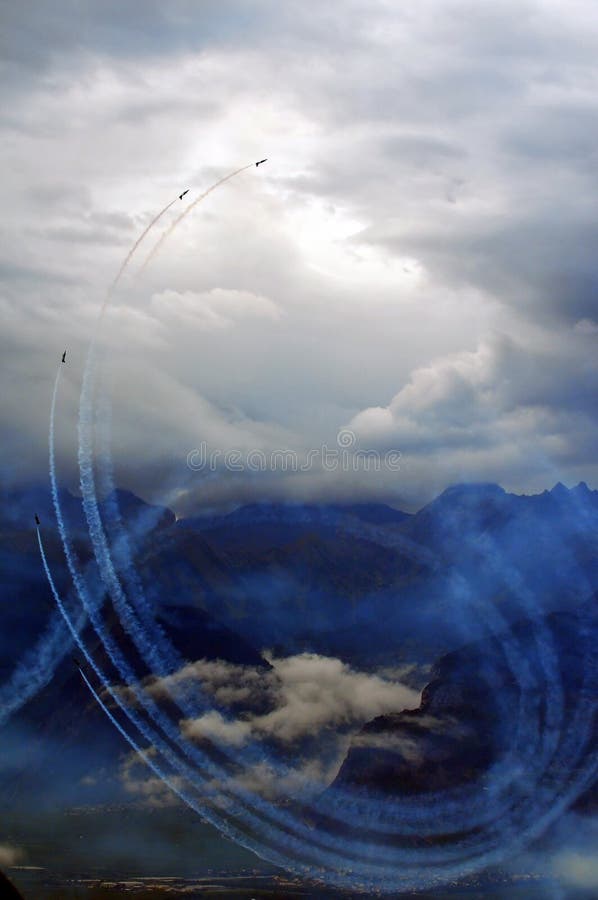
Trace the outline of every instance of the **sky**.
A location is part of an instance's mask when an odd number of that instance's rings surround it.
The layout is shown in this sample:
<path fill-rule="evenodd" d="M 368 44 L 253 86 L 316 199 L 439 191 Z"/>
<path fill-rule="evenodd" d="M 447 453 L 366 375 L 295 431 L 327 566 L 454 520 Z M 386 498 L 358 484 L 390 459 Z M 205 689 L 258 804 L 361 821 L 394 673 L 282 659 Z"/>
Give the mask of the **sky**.
<path fill-rule="evenodd" d="M 69 348 L 57 405 L 59 477 L 76 490 L 76 412 L 86 356 L 106 290 L 138 236 L 161 209 L 188 187 L 190 194 L 166 213 L 138 250 L 109 304 L 99 338 L 105 346 L 104 383 L 112 404 L 111 436 L 117 481 L 145 498 L 167 501 L 181 514 L 256 500 L 328 501 L 378 500 L 414 509 L 456 481 L 494 481 L 518 493 L 584 480 L 596 488 L 597 260 L 598 10 L 593 2 L 461 2 L 426 0 L 414 6 L 376 0 L 344 0 L 321 7 L 299 2 L 111 2 L 1 2 L 0 153 L 3 205 L 0 234 L 2 481 L 19 484 L 46 480 L 48 419 L 54 378 L 63 349 Z M 267 164 L 250 167 L 202 200 L 171 233 L 147 267 L 142 262 L 176 215 L 219 178 L 266 156 Z M 298 469 L 249 464 L 280 452 L 294 453 Z M 212 467 L 189 465 L 202 447 L 221 454 Z M 358 453 L 376 453 L 379 466 L 366 468 Z M 336 465 L 323 463 L 322 447 L 337 451 Z M 387 453 L 400 454 L 400 465 L 387 466 Z"/>

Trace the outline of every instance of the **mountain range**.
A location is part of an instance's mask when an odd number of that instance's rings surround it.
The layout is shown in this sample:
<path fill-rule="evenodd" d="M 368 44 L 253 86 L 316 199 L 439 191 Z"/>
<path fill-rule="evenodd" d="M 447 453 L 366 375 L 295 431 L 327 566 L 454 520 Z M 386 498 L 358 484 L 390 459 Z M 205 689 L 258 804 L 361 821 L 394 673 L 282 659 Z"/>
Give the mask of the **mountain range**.
<path fill-rule="evenodd" d="M 262 503 L 241 507 L 229 514 L 177 519 L 169 509 L 149 505 L 124 490 L 99 506 L 109 531 L 111 501 L 116 499 L 129 535 L 135 564 L 156 619 L 185 661 L 210 660 L 226 664 L 231 672 L 256 671 L 273 680 L 272 660 L 310 655 L 340 662 L 345 671 L 400 681 L 423 693 L 419 709 L 366 714 L 355 726 L 334 784 L 411 794 L 478 777 L 492 761 L 498 745 L 496 707 L 477 671 L 496 649 L 488 628 L 514 632 L 520 641 L 531 640 L 529 620 L 547 621 L 559 648 L 567 697 L 574 695 L 580 672 L 575 657 L 575 623 L 580 610 L 595 605 L 598 586 L 598 493 L 583 483 L 569 489 L 560 484 L 536 496 L 514 495 L 493 484 L 454 485 L 414 515 L 381 504 L 311 505 Z M 0 768 L 0 810 L 14 822 L 14 809 L 37 815 L 52 809 L 131 802 L 121 776 L 128 749 L 89 695 L 70 659 L 71 645 L 64 634 L 57 671 L 4 728 Z M 25 492 L 5 493 L 0 511 L 0 556 L 3 568 L 0 641 L 0 687 L 9 678 L 18 660 L 31 649 L 55 612 L 40 560 L 32 517 L 37 511 L 49 563 L 59 588 L 67 598 L 72 591 L 47 491 L 33 488 Z M 61 496 L 73 541 L 92 581 L 97 580 L 79 499 L 63 490 Z M 417 745 L 419 762 L 383 748 L 406 737 Z M 501 693 L 516 702 L 517 694 L 503 665 L 498 671 Z M 579 804 L 594 810 L 596 794 L 590 789 Z M 118 624 L 106 615 L 119 641 Z"/>

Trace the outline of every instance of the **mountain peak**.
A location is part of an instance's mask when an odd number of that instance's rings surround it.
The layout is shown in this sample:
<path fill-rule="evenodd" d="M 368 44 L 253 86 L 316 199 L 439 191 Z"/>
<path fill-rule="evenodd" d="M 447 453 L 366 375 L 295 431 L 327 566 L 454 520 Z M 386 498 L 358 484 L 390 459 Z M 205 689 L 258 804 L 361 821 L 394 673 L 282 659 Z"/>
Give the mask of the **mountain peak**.
<path fill-rule="evenodd" d="M 553 496 L 560 497 L 577 496 L 588 497 L 596 492 L 591 490 L 585 481 L 581 481 L 576 485 L 570 488 L 559 481 L 554 486 L 548 493 Z"/>
<path fill-rule="evenodd" d="M 430 505 L 439 503 L 443 504 L 449 501 L 452 503 L 467 500 L 494 499 L 506 496 L 506 491 L 500 485 L 490 482 L 475 482 L 471 483 L 457 483 L 446 488 Z"/>
<path fill-rule="evenodd" d="M 504 488 L 495 482 L 485 482 L 460 482 L 450 486 L 446 489 L 445 493 L 450 491 L 471 493 L 476 492 L 485 493 L 504 494 L 505 492 Z"/>

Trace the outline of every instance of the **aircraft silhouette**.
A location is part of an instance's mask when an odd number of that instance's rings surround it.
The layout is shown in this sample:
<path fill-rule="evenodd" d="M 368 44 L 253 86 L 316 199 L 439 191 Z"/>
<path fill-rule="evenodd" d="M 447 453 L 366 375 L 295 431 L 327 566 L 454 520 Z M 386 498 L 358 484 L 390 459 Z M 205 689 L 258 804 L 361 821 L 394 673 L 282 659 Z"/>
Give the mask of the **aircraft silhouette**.
<path fill-rule="evenodd" d="M 185 195 L 189 192 L 189 189 L 186 189 L 180 196 L 179 194 L 179 199 L 182 200 Z"/>
<path fill-rule="evenodd" d="M 35 517 L 35 522 L 36 526 L 40 526 L 40 520 L 37 514 L 35 514 L 34 519 Z"/>
<path fill-rule="evenodd" d="M 265 163 L 267 160 L 267 158 L 261 160 L 256 162 L 256 167 L 257 167 L 263 163 Z"/>
<path fill-rule="evenodd" d="M 62 358 L 62 363 L 65 363 L 66 357 L 67 350 L 66 352 L 66 349 L 63 353 Z"/>

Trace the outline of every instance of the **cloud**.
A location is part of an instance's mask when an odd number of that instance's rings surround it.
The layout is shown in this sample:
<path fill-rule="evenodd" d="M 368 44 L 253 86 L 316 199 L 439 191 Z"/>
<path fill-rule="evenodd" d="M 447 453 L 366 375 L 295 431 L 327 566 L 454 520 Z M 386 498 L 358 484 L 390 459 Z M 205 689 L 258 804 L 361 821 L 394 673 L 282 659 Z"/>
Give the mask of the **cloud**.
<path fill-rule="evenodd" d="M 200 294 L 187 291 L 183 293 L 167 290 L 153 295 L 151 299 L 151 308 L 157 317 L 167 321 L 171 328 L 174 320 L 202 331 L 209 331 L 232 327 L 236 321 L 249 317 L 276 319 L 280 316 L 280 309 L 270 299 L 245 291 L 216 289 Z"/>
<path fill-rule="evenodd" d="M 0 844 L 0 867 L 8 867 L 16 865 L 20 863 L 24 857 L 23 851 L 19 848 L 15 846 L 6 844 Z"/>
<path fill-rule="evenodd" d="M 266 762 L 260 763 L 246 767 L 241 774 L 233 775 L 228 782 L 211 781 L 209 787 L 217 794 L 225 788 L 235 787 L 242 790 L 248 790 L 268 799 L 284 803 L 289 797 L 300 798 L 304 801 L 316 795 L 330 785 L 338 773 L 348 742 L 344 742 L 342 752 L 328 760 L 324 759 L 302 757 L 295 761 L 294 765 L 285 770 Z"/>
<path fill-rule="evenodd" d="M 160 778 L 152 773 L 142 758 L 135 751 L 125 755 L 120 765 L 119 774 L 121 782 L 126 791 L 133 796 L 142 804 L 150 808 L 162 808 L 180 805 L 181 801 L 174 791 Z M 172 785 L 178 790 L 185 790 L 185 783 L 182 777 L 171 774 L 170 779 Z M 148 758 L 156 757 L 157 751 L 152 747 L 144 751 Z"/>
<path fill-rule="evenodd" d="M 594 335 L 598 333 L 598 323 L 590 319 L 580 319 L 575 323 L 574 330 L 582 334 L 589 335 Z"/>
<path fill-rule="evenodd" d="M 569 813 L 560 820 L 555 827 L 552 842 L 547 849 L 546 854 L 549 858 L 543 861 L 546 868 L 566 887 L 584 891 L 598 891 L 598 818 L 594 815 L 576 815 Z"/>
<path fill-rule="evenodd" d="M 216 711 L 211 711 L 194 720 L 184 722 L 182 730 L 186 737 L 207 739 L 233 747 L 241 746 L 246 743 L 252 732 L 251 724 L 241 720 L 229 721 Z"/>
<path fill-rule="evenodd" d="M 262 668 L 238 665 L 221 660 L 213 660 L 201 659 L 185 665 L 171 675 L 151 678 L 145 683 L 146 690 L 157 699 L 163 699 L 176 690 L 186 690 L 198 684 L 208 693 L 219 706 L 229 708 L 240 706 L 245 709 L 255 702 L 261 705 L 265 698 L 267 702 L 273 699 L 273 689 L 277 679 L 271 678 L 272 674 Z"/>
<path fill-rule="evenodd" d="M 508 868 L 518 877 L 528 877 L 532 872 L 536 877 L 547 879 L 547 890 L 556 897 L 594 896 L 598 888 L 598 866 L 597 862 L 598 840 L 598 818 L 591 814 L 576 814 L 569 811 L 559 819 L 536 845 L 528 848 L 522 854 L 509 861 Z"/>
<path fill-rule="evenodd" d="M 571 851 L 565 851 L 558 856 L 554 863 L 553 867 L 555 874 L 568 884 L 579 889 L 598 890 L 598 861 L 595 853 L 589 854 Z"/>
<path fill-rule="evenodd" d="M 153 695 L 160 696 L 177 685 L 195 680 L 222 706 L 256 702 L 273 707 L 265 712 L 250 715 L 234 722 L 227 721 L 218 713 L 210 712 L 196 719 L 184 721 L 181 726 L 187 736 L 200 738 L 204 737 L 221 739 L 225 743 L 241 745 L 251 737 L 270 738 L 284 744 L 308 737 L 313 738 L 324 730 L 360 724 L 377 715 L 419 705 L 419 693 L 401 684 L 373 674 L 355 671 L 341 660 L 309 653 L 283 658 L 271 658 L 272 671 L 265 672 L 220 661 L 200 661 L 187 665 L 178 674 L 151 682 L 148 686 Z"/>
<path fill-rule="evenodd" d="M 509 414 L 503 400 L 508 352 L 490 349 L 498 332 L 521 347 L 511 354 L 522 390 L 541 381 L 566 384 L 573 413 L 563 414 L 563 389 L 514 406 L 512 430 L 536 441 L 561 480 L 592 480 L 595 470 L 588 462 L 589 364 L 596 298 L 595 147 L 598 107 L 591 85 L 598 60 L 598 30 L 592 4 L 506 3 L 493 10 L 460 0 L 429 0 L 409 12 L 387 3 L 346 0 L 316 14 L 301 4 L 201 4 L 179 1 L 118 7 L 68 3 L 50 13 L 27 4 L 6 4 L 1 158 L 5 179 L 1 300 L 3 316 L 2 468 L 14 481 L 45 478 L 48 399 L 55 362 L 68 342 L 70 360 L 59 419 L 59 458 L 64 479 L 75 483 L 76 400 L 86 348 L 105 291 L 133 242 L 161 207 L 189 186 L 190 199 L 234 166 L 268 155 L 267 166 L 252 168 L 213 194 L 184 221 L 141 277 L 135 277 L 150 242 L 123 280 L 105 328 L 112 372 L 123 372 L 127 389 L 117 397 L 113 435 L 120 482 L 150 499 L 176 485 L 182 508 L 272 498 L 368 497 L 419 504 L 459 470 L 465 477 L 500 477 L 518 490 L 534 487 L 533 464 L 521 464 L 526 453 L 475 449 L 475 438 L 495 440 L 478 417 Z M 392 428 L 394 396 L 409 420 L 408 442 L 422 435 L 430 449 L 391 476 L 350 479 L 319 471 L 302 478 L 226 476 L 201 486 L 187 480 L 185 458 L 205 431 L 221 450 L 251 446 L 317 448 L 354 417 L 373 431 Z M 446 397 L 435 401 L 441 425 L 434 437 L 432 408 L 414 395 L 425 388 L 426 369 L 437 393 L 446 375 Z M 469 416 L 473 435 L 457 460 L 451 441 L 463 441 Z"/>
<path fill-rule="evenodd" d="M 425 478 L 425 468 L 432 460 L 441 480 L 495 480 L 504 483 L 519 478 L 521 484 L 535 466 L 540 478 L 549 479 L 551 469 L 570 460 L 571 440 L 576 443 L 578 461 L 591 466 L 590 448 L 597 436 L 589 399 L 596 387 L 598 371 L 589 361 L 580 373 L 572 350 L 564 341 L 559 349 L 529 348 L 506 336 L 496 336 L 478 345 L 477 349 L 439 358 L 413 372 L 409 380 L 385 407 L 371 407 L 360 412 L 348 423 L 362 446 L 401 446 L 405 465 L 411 460 L 411 476 L 416 477 L 419 470 Z"/>
<path fill-rule="evenodd" d="M 213 705 L 211 710 L 195 718 L 180 720 L 181 733 L 187 739 L 200 742 L 208 741 L 233 754 L 253 741 L 261 745 L 266 754 L 264 762 L 231 774 L 240 785 L 279 796 L 290 790 L 317 791 L 329 784 L 338 772 L 351 738 L 366 722 L 377 716 L 420 706 L 420 692 L 391 677 L 394 673 L 378 674 L 358 671 L 338 659 L 311 653 L 304 653 L 284 658 L 269 657 L 270 669 L 239 665 L 220 660 L 198 660 L 187 664 L 170 676 L 146 678 L 143 687 L 159 703 L 180 692 L 188 695 L 199 688 Z M 143 790 L 153 797 L 156 786 L 145 778 Z M 123 769 L 125 784 L 130 782 L 130 764 Z M 279 768 L 267 761 L 267 754 L 279 762 Z M 135 702 L 127 688 L 127 702 Z M 132 781 L 130 790 L 138 790 Z M 162 802 L 159 796 L 151 802 Z"/>
<path fill-rule="evenodd" d="M 278 708 L 259 718 L 254 724 L 258 731 L 284 742 L 291 742 L 304 735 L 312 735 L 325 729 L 360 724 L 383 713 L 419 706 L 419 693 L 398 683 L 389 681 L 372 674 L 355 671 L 340 660 L 308 653 L 271 661 L 276 675 L 281 683 Z"/>

